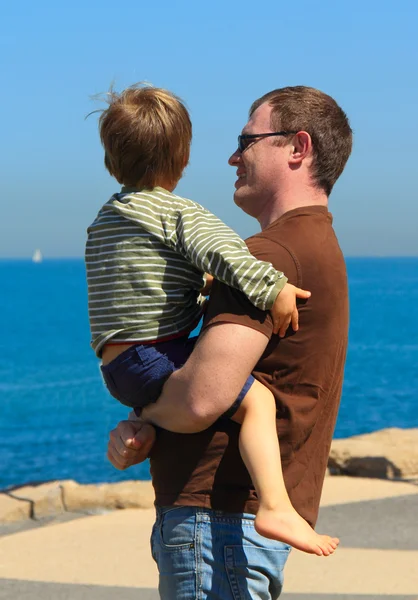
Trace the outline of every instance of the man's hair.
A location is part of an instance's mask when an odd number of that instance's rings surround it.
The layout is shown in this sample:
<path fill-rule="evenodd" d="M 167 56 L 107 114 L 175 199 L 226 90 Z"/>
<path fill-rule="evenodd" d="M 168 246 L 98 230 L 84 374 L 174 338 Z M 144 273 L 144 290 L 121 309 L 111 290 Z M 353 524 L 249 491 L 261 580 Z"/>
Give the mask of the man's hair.
<path fill-rule="evenodd" d="M 313 150 L 312 176 L 316 186 L 324 190 L 326 194 L 330 194 L 335 183 L 342 172 L 350 155 L 352 147 L 352 131 L 347 116 L 333 98 L 316 89 L 303 86 L 295 86 L 278 89 L 266 94 L 254 102 L 250 110 L 250 117 L 258 107 L 266 102 L 272 107 L 271 120 L 271 127 L 273 131 L 287 130 L 292 131 L 305 131 L 311 135 Z M 278 138 L 277 145 L 284 145 L 288 143 L 285 138 Z"/>
<path fill-rule="evenodd" d="M 152 188 L 159 182 L 174 184 L 180 179 L 189 158 L 192 135 L 192 125 L 188 111 L 179 97 L 169 91 L 144 84 L 136 84 L 126 89 L 119 94 L 111 90 L 107 96 L 109 107 L 102 112 L 99 121 L 100 138 L 105 150 L 105 165 L 110 174 L 122 184 L 148 188 Z"/>

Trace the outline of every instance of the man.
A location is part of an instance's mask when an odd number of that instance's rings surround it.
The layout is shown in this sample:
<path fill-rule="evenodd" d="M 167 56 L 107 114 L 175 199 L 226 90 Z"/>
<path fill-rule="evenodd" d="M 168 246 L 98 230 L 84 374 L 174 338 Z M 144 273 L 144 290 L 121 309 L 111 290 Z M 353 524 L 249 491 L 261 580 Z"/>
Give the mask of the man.
<path fill-rule="evenodd" d="M 312 298 L 299 306 L 300 330 L 281 339 L 272 333 L 271 317 L 255 308 L 239 293 L 217 282 L 213 288 L 201 339 L 184 367 L 169 378 L 159 402 L 160 413 L 154 420 L 160 427 L 155 443 L 153 427 L 144 423 L 122 422 L 111 434 L 107 456 L 116 467 L 123 468 L 143 460 L 151 449 L 151 473 L 156 494 L 157 520 L 152 533 L 152 551 L 160 572 L 160 592 L 162 599 L 200 599 L 279 598 L 283 582 L 283 569 L 290 547 L 257 535 L 252 524 L 258 506 L 253 486 L 240 457 L 238 447 L 239 426 L 223 418 L 200 433 L 189 435 L 174 432 L 188 432 L 187 424 L 206 418 L 209 426 L 227 401 L 236 397 L 250 371 L 275 394 L 277 408 L 277 423 L 285 482 L 293 507 L 313 526 L 317 518 L 320 497 L 340 398 L 347 342 L 348 318 L 348 299 L 345 266 L 327 208 L 328 197 L 351 152 L 352 134 L 346 115 L 332 98 L 315 89 L 299 86 L 272 91 L 255 102 L 229 165 L 237 168 L 234 201 L 243 211 L 257 219 L 263 231 L 247 241 L 252 254 L 284 271 L 292 284 L 312 291 Z"/>

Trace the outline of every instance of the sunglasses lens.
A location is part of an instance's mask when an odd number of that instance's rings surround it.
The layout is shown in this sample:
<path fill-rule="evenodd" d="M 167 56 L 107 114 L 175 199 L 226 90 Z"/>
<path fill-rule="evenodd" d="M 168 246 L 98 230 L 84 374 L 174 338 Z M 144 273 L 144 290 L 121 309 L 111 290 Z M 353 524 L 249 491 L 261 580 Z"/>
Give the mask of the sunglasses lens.
<path fill-rule="evenodd" d="M 248 140 L 242 136 L 238 136 L 238 148 L 241 153 L 248 147 Z"/>

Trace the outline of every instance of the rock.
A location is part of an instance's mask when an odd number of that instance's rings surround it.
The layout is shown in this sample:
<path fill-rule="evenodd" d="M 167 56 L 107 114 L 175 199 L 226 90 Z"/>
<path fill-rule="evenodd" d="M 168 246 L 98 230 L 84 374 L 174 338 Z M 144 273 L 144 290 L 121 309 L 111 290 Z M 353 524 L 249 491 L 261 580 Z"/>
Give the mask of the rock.
<path fill-rule="evenodd" d="M 418 478 L 418 428 L 409 429 L 390 428 L 372 433 L 350 437 L 351 438 L 333 440 L 328 463 L 328 467 L 331 473 L 335 474 L 396 480 L 412 480 Z"/>
<path fill-rule="evenodd" d="M 13 497 L 13 492 L 2 492 L 0 495 L 0 523 L 9 523 L 25 519 L 29 519 L 31 515 L 31 504 L 28 502 L 22 501 Z"/>
<path fill-rule="evenodd" d="M 151 482 L 147 481 L 130 481 L 112 484 L 93 485 L 81 485 L 71 480 L 65 480 L 36 485 L 28 485 L 8 491 L 0 493 L 0 523 L 19 521 L 25 519 L 40 519 L 60 514 L 66 511 L 76 513 L 97 512 L 103 510 L 110 510 L 126 508 L 151 508 L 154 503 L 154 494 Z"/>
<path fill-rule="evenodd" d="M 62 500 L 62 492 L 61 488 L 62 482 L 57 481 L 41 484 L 24 486 L 13 491 L 13 496 L 28 503 L 31 518 L 36 519 L 55 515 L 64 512 L 65 510 Z"/>
<path fill-rule="evenodd" d="M 105 509 L 136 508 L 149 508 L 153 506 L 154 500 L 154 493 L 150 482 L 136 481 L 130 481 L 112 484 L 92 485 L 80 485 L 72 481 L 62 483 L 64 505 L 67 511 L 75 512 Z"/>
<path fill-rule="evenodd" d="M 150 508 L 154 506 L 154 501 L 155 497 L 153 488 L 151 482 L 133 481 L 128 482 L 122 482 L 111 485 L 107 485 L 105 490 L 106 508 Z"/>

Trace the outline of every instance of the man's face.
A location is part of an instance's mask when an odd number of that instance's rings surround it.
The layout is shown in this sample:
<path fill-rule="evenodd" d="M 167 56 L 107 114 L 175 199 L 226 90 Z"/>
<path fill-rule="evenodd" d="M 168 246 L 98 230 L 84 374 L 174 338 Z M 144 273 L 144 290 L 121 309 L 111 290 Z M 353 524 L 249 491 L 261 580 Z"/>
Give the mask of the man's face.
<path fill-rule="evenodd" d="M 280 190 L 284 175 L 288 167 L 289 146 L 280 147 L 275 145 L 277 138 L 273 137 L 257 138 L 241 153 L 238 148 L 228 161 L 230 165 L 237 168 L 237 178 L 235 185 L 234 202 L 245 212 L 256 218 L 263 213 L 267 204 L 272 201 Z M 243 129 L 241 134 L 257 134 L 273 132 L 270 122 L 272 108 L 265 102 L 255 111 Z"/>

